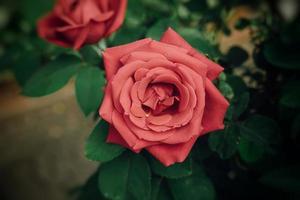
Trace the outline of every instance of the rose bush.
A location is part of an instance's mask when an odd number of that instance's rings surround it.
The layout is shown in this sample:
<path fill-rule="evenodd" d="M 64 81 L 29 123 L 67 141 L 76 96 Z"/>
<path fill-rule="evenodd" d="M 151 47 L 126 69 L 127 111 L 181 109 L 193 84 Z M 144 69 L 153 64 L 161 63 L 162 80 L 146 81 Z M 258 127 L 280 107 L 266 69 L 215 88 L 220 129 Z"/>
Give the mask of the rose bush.
<path fill-rule="evenodd" d="M 38 23 L 38 32 L 39 36 L 51 42 L 64 47 L 72 47 L 77 50 L 85 44 L 92 44 L 98 42 L 101 38 L 106 37 L 118 29 L 123 22 L 125 15 L 127 0 L 58 0 L 53 10 L 48 14 L 40 19 Z"/>
<path fill-rule="evenodd" d="M 219 74 L 223 68 L 192 48 L 186 41 L 170 28 L 164 34 L 159 42 L 148 38 L 128 44 L 106 49 L 103 55 L 107 81 L 104 100 L 99 111 L 100 116 L 110 124 L 110 128 L 107 142 L 119 144 L 130 149 L 135 152 L 145 149 L 149 152 L 166 166 L 185 160 L 198 137 L 212 131 L 225 128 L 223 122 L 225 113 L 229 104 L 217 89 L 212 82 Z"/>

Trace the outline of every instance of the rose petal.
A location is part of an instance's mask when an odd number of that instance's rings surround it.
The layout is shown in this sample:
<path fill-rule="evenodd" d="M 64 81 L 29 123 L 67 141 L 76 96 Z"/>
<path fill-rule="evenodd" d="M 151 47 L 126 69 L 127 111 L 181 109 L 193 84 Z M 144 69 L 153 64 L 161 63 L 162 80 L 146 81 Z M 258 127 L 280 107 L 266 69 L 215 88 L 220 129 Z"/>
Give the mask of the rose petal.
<path fill-rule="evenodd" d="M 151 146 L 146 148 L 150 153 L 166 166 L 169 166 L 175 163 L 176 162 L 183 162 L 187 157 L 189 153 L 197 138 L 198 137 L 192 137 L 188 142 L 184 143 L 176 144 L 177 145 L 171 144 L 173 145 L 165 144 L 160 144 Z"/>
<path fill-rule="evenodd" d="M 145 51 L 135 51 L 122 57 L 120 60 L 123 64 L 126 64 L 132 62 L 132 61 L 141 60 L 146 62 L 152 59 L 166 59 L 163 55 L 158 53 Z"/>
<path fill-rule="evenodd" d="M 207 58 L 196 50 L 188 43 L 177 33 L 171 28 L 168 28 L 166 32 L 165 32 L 160 40 L 160 41 L 165 43 L 174 45 L 187 49 L 192 56 L 198 59 L 204 63 L 208 66 L 207 76 L 210 80 L 214 80 L 223 70 L 223 68 L 217 64 Z"/>
<path fill-rule="evenodd" d="M 178 48 L 177 46 L 171 45 L 166 45 L 165 43 L 154 41 L 152 41 L 149 45 L 149 46 L 153 51 L 158 52 L 162 54 L 169 60 L 175 63 L 180 63 L 185 65 L 188 67 L 189 67 L 195 71 L 203 77 L 206 77 L 207 69 L 207 65 L 203 62 L 198 59 L 195 58 L 182 51 L 177 50 L 183 48 Z"/>
<path fill-rule="evenodd" d="M 152 40 L 150 39 L 144 39 L 129 44 L 117 46 L 117 47 L 108 48 L 102 53 L 104 61 L 106 74 L 106 79 L 109 81 L 122 65 L 121 64 L 120 60 L 121 58 L 122 57 L 130 52 L 131 52 L 138 48 L 147 44 Z"/>
<path fill-rule="evenodd" d="M 115 108 L 121 113 L 122 112 L 122 108 L 119 101 L 120 93 L 125 83 L 129 78 L 133 76 L 134 72 L 140 67 L 144 65 L 146 65 L 146 63 L 142 61 L 136 61 L 126 65 L 119 69 L 117 74 L 115 75 L 111 81 L 112 89 L 113 100 Z"/>
<path fill-rule="evenodd" d="M 126 11 L 127 4 L 127 0 L 111 0 L 109 1 L 110 5 L 110 8 L 115 11 L 115 15 L 113 17 L 112 21 L 110 21 L 107 25 L 109 28 L 106 33 L 105 36 L 109 36 L 109 35 L 117 30 L 122 24 L 124 20 Z"/>
<path fill-rule="evenodd" d="M 147 141 L 150 142 L 154 142 L 161 141 L 171 136 L 174 132 L 174 131 L 165 132 L 159 133 L 154 131 L 148 130 L 144 130 L 134 125 L 131 121 L 127 116 L 124 116 L 124 120 L 126 123 L 128 127 L 132 132 L 137 137 L 141 140 Z"/>
<path fill-rule="evenodd" d="M 225 114 L 229 105 L 228 101 L 227 101 L 213 84 L 209 79 L 206 79 L 205 88 L 206 93 L 205 100 L 206 103 L 203 116 L 202 125 L 204 129 L 202 134 L 213 131 L 217 130 L 222 129 L 224 128 L 224 124 L 223 122 Z"/>
<path fill-rule="evenodd" d="M 129 78 L 125 83 L 123 88 L 121 89 L 120 98 L 119 100 L 122 107 L 123 107 L 124 111 L 125 114 L 129 114 L 130 110 L 131 104 L 130 92 L 133 85 L 133 81 L 132 78 Z"/>
<path fill-rule="evenodd" d="M 65 23 L 58 18 L 57 17 L 57 16 L 51 13 L 43 17 L 38 21 L 37 30 L 39 37 L 40 37 L 51 42 L 64 47 L 69 47 L 73 45 L 68 41 L 64 40 L 63 40 L 58 37 L 57 36 L 56 28 L 61 26 L 65 24 Z"/>
<path fill-rule="evenodd" d="M 111 83 L 108 83 L 105 89 L 105 93 L 101 106 L 99 110 L 99 115 L 106 121 L 110 123 L 112 123 L 112 115 L 114 108 L 113 102 L 112 100 Z"/>

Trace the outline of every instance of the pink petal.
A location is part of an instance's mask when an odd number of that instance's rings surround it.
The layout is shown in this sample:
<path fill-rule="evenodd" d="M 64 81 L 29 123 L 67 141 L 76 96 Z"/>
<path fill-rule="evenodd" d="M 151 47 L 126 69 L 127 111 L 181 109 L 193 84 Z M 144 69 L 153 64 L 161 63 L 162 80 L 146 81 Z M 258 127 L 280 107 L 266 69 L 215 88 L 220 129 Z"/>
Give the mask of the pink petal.
<path fill-rule="evenodd" d="M 112 123 L 112 115 L 114 108 L 113 102 L 112 99 L 111 85 L 112 84 L 108 83 L 105 89 L 105 93 L 101 106 L 99 110 L 99 115 L 106 121 L 110 123 Z"/>
<path fill-rule="evenodd" d="M 113 18 L 109 23 L 108 21 L 107 25 L 109 28 L 105 36 L 109 36 L 109 35 L 117 30 L 122 24 L 124 20 L 126 11 L 127 4 L 127 0 L 111 0 L 109 1 L 110 5 L 110 8 L 114 11 L 115 15 L 111 18 Z"/>
<path fill-rule="evenodd" d="M 188 142 L 184 143 L 176 144 L 177 145 L 171 144 L 173 145 L 165 144 L 160 144 L 151 146 L 146 148 L 150 153 L 160 161 L 163 165 L 168 166 L 169 166 L 175 163 L 176 162 L 183 162 L 187 157 L 189 153 L 197 138 L 198 137 L 192 137 Z"/>
<path fill-rule="evenodd" d="M 172 45 L 166 45 L 165 43 L 154 41 L 152 41 L 149 45 L 152 50 L 159 53 L 163 54 L 166 58 L 174 63 L 180 63 L 189 67 L 195 71 L 203 77 L 206 77 L 207 69 L 208 65 L 198 59 L 193 57 L 186 52 L 183 51 L 182 48 Z"/>
<path fill-rule="evenodd" d="M 144 39 L 129 44 L 117 46 L 116 47 L 108 48 L 102 53 L 105 65 L 106 77 L 108 81 L 112 78 L 115 73 L 116 75 L 116 73 L 122 65 L 122 64 L 120 61 L 121 57 L 133 51 L 138 48 L 147 44 L 152 40 L 150 39 Z"/>
<path fill-rule="evenodd" d="M 206 64 L 208 67 L 207 77 L 211 80 L 214 80 L 223 70 L 223 68 L 217 64 L 207 58 L 196 50 L 188 43 L 177 33 L 171 28 L 168 28 L 168 29 L 163 35 L 160 41 L 165 43 L 174 45 L 187 49 L 192 56 L 198 59 L 202 62 Z"/>
<path fill-rule="evenodd" d="M 202 125 L 204 129 L 202 134 L 213 131 L 217 130 L 225 128 L 224 127 L 224 122 L 223 124 L 225 114 L 229 105 L 229 103 L 228 102 L 218 90 L 209 79 L 206 79 L 205 88 L 206 93 L 205 100 L 206 104 L 205 106 L 203 118 Z"/>

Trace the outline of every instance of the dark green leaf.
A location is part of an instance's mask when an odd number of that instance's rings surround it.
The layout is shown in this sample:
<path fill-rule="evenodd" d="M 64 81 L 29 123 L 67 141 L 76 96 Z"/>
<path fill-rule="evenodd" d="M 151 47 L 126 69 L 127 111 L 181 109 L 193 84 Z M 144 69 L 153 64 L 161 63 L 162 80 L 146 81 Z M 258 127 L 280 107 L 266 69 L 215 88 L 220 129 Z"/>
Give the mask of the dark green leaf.
<path fill-rule="evenodd" d="M 223 81 L 219 81 L 219 83 L 218 87 L 220 91 L 223 95 L 224 96 L 228 99 L 231 99 L 235 96 L 234 95 L 233 91 L 231 87 L 227 82 Z"/>
<path fill-rule="evenodd" d="M 234 113 L 236 118 L 240 116 L 247 108 L 249 103 L 250 96 L 248 92 L 245 92 L 239 96 L 235 99 L 234 106 Z"/>
<path fill-rule="evenodd" d="M 300 166 L 293 166 L 289 167 L 286 167 L 273 170 L 266 173 L 260 178 L 260 182 L 271 187 L 272 187 L 286 191 L 299 193 L 300 183 Z"/>
<path fill-rule="evenodd" d="M 118 45 L 130 43 L 130 42 L 135 41 L 142 38 L 144 35 L 146 31 L 146 28 L 141 26 L 142 27 L 132 28 L 124 27 L 117 32 L 116 34 L 111 37 L 110 36 L 110 41 L 112 44 L 113 45 Z"/>
<path fill-rule="evenodd" d="M 141 156 L 137 154 L 130 153 L 125 153 L 119 157 L 109 162 L 105 163 L 100 167 L 99 178 L 98 182 L 99 188 L 103 195 L 107 198 L 115 200 L 119 200 L 126 199 L 129 195 L 136 199 L 147 200 L 150 198 L 151 186 L 151 174 L 150 169 L 146 160 Z"/>
<path fill-rule="evenodd" d="M 181 36 L 192 46 L 197 49 L 204 54 L 208 55 L 211 58 L 218 58 L 220 54 L 218 50 L 215 45 L 212 44 L 209 40 L 204 37 L 202 33 L 195 29 L 191 28 L 180 28 L 178 30 Z"/>
<path fill-rule="evenodd" d="M 98 180 L 98 186 L 100 190 L 104 197 L 114 200 L 121 200 L 125 199 L 127 190 L 127 183 L 129 174 L 129 168 L 130 164 L 128 154 L 123 154 L 123 155 L 109 162 L 102 164 L 100 167 L 99 175 Z"/>
<path fill-rule="evenodd" d="M 168 167 L 166 167 L 157 160 L 151 157 L 150 162 L 151 168 L 155 174 L 165 177 L 170 178 L 177 178 L 191 175 L 192 173 L 191 160 L 192 159 L 188 158 L 183 162 L 174 164 Z"/>
<path fill-rule="evenodd" d="M 130 159 L 130 164 L 128 180 L 128 189 L 129 191 L 135 199 L 143 199 L 148 200 L 150 196 L 151 189 L 151 175 L 150 168 L 145 158 L 140 155 L 132 155 Z"/>
<path fill-rule="evenodd" d="M 214 200 L 215 198 L 215 192 L 214 187 L 212 183 L 203 171 L 203 169 L 199 166 L 195 164 L 194 166 L 193 164 L 193 175 L 187 177 L 176 179 L 169 179 L 168 182 L 170 186 L 170 189 L 172 193 L 175 200 L 200 200 L 198 199 L 205 200 Z"/>
<path fill-rule="evenodd" d="M 252 163 L 257 161 L 261 159 L 262 158 L 265 151 L 265 150 L 264 146 L 260 145 L 257 144 L 244 138 L 245 137 L 241 137 L 240 140 L 238 147 L 239 152 L 241 159 L 245 161 L 245 162 Z"/>
<path fill-rule="evenodd" d="M 85 46 L 80 49 L 80 53 L 85 61 L 86 62 L 92 65 L 94 65 L 98 66 L 101 60 L 101 54 L 100 49 L 97 48 L 97 47 L 90 45 L 86 45 L 88 46 Z"/>
<path fill-rule="evenodd" d="M 278 132 L 278 126 L 275 121 L 270 118 L 264 116 L 258 115 L 254 115 L 252 116 L 246 120 L 244 122 L 240 127 L 240 132 L 243 137 L 248 140 L 260 145 L 264 145 L 275 144 L 278 142 L 279 137 Z"/>
<path fill-rule="evenodd" d="M 18 57 L 16 61 L 13 65 L 13 69 L 16 79 L 21 86 L 25 84 L 26 82 L 34 73 L 40 66 L 40 58 L 39 54 L 34 51 L 25 51 Z"/>
<path fill-rule="evenodd" d="M 75 89 L 77 100 L 84 114 L 87 116 L 92 112 L 96 111 L 100 104 L 102 99 L 104 90 L 105 82 L 104 74 L 99 68 L 95 67 L 86 67 L 79 71 L 79 72 L 76 79 L 75 85 Z"/>
<path fill-rule="evenodd" d="M 168 186 L 166 182 L 164 181 L 162 181 L 162 185 L 161 183 L 158 194 L 156 200 L 174 200 L 174 199 Z"/>
<path fill-rule="evenodd" d="M 163 34 L 167 29 L 167 28 L 171 27 L 176 30 L 178 26 L 178 23 L 175 21 L 171 19 L 161 19 L 151 27 L 149 28 L 147 33 L 146 36 L 147 37 L 157 40 L 161 40 L 160 39 Z"/>
<path fill-rule="evenodd" d="M 47 95 L 56 91 L 64 86 L 69 80 L 79 69 L 80 61 L 76 57 L 72 56 L 62 56 L 57 59 L 49 63 L 34 74 L 26 83 L 23 89 L 22 93 L 27 96 L 36 97 Z"/>
<path fill-rule="evenodd" d="M 240 77 L 231 75 L 226 75 L 226 82 L 229 83 L 232 88 L 234 92 L 235 97 L 238 97 L 245 92 L 247 92 L 247 87 L 244 82 Z"/>
<path fill-rule="evenodd" d="M 231 157 L 236 151 L 237 150 L 237 146 L 239 134 L 239 128 L 235 125 L 230 125 L 226 127 L 225 130 L 213 132 L 214 133 L 210 133 L 209 138 L 209 147 L 210 147 L 212 151 L 214 151 L 218 153 L 221 159 L 227 159 Z"/>
<path fill-rule="evenodd" d="M 268 62 L 272 64 L 277 67 L 285 69 L 292 69 L 299 70 L 300 68 L 299 52 L 294 50 L 293 48 L 286 46 L 282 44 L 277 40 L 275 41 L 271 41 L 265 44 L 264 49 L 263 48 L 264 55 Z"/>
<path fill-rule="evenodd" d="M 151 184 L 151 198 L 149 199 L 154 200 L 156 200 L 158 196 L 159 192 L 161 188 L 161 186 L 162 178 L 156 177 L 152 177 Z"/>
<path fill-rule="evenodd" d="M 111 160 L 120 155 L 124 150 L 121 146 L 114 144 L 107 143 L 106 140 L 108 133 L 109 129 L 109 125 L 103 120 L 101 120 L 96 126 L 92 132 L 87 140 L 85 147 L 85 154 L 88 159 L 95 161 L 106 162 Z"/>
<path fill-rule="evenodd" d="M 288 83 L 283 87 L 282 94 L 282 96 L 280 100 L 280 103 L 285 106 L 292 108 L 300 108 L 300 81 L 292 81 Z"/>
<path fill-rule="evenodd" d="M 97 186 L 98 178 L 98 171 L 90 177 L 83 187 L 80 192 L 80 194 L 77 200 L 100 200 L 104 199 L 101 194 Z"/>
<path fill-rule="evenodd" d="M 22 12 L 23 16 L 30 24 L 34 25 L 37 21 L 39 17 L 40 17 L 49 11 L 50 11 L 54 1 L 52 0 L 23 0 L 19 2 L 21 2 L 21 5 L 22 9 L 20 9 Z M 32 6 L 34 5 L 39 5 L 37 6 Z"/>

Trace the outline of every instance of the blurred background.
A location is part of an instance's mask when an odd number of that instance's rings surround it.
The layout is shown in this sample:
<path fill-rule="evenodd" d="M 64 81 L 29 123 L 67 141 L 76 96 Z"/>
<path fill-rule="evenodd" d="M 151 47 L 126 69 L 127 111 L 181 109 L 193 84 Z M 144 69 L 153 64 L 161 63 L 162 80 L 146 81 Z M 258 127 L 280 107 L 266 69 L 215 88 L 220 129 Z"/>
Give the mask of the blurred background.
<path fill-rule="evenodd" d="M 95 124 L 92 116 L 87 118 L 81 112 L 74 95 L 74 81 L 72 80 L 59 91 L 44 97 L 32 98 L 22 96 L 21 91 L 26 82 L 40 66 L 46 58 L 59 54 L 65 50 L 47 43 L 38 38 L 35 31 L 36 20 L 52 8 L 53 0 L 2 0 L 0 4 L 0 200 L 7 200 L 66 200 L 75 198 L 73 194 L 87 179 L 96 170 L 96 163 L 87 160 L 84 156 L 84 143 L 87 136 Z M 207 48 L 208 52 L 217 51 L 217 54 L 227 71 L 241 78 L 249 88 L 259 88 L 262 80 L 266 80 L 266 73 L 270 72 L 269 65 L 277 65 L 284 75 L 292 76 L 293 71 L 281 70 L 285 66 L 280 64 L 289 58 L 293 60 L 291 68 L 300 67 L 295 52 L 299 50 L 299 46 L 293 49 L 287 48 L 292 53 L 279 51 L 283 45 L 290 45 L 290 38 L 292 42 L 299 41 L 299 4 L 297 0 L 258 1 L 184 0 L 129 0 L 129 5 L 125 24 L 108 44 L 113 45 L 129 42 L 147 36 L 155 37 L 161 34 L 165 27 L 174 22 L 159 19 L 167 18 L 175 12 L 181 23 L 190 28 L 197 29 L 198 33 L 186 31 L 187 37 L 200 41 L 202 36 L 218 50 Z M 263 52 L 261 47 L 270 44 L 266 42 L 274 40 L 273 36 L 287 42 L 271 48 L 271 53 Z M 144 9 L 148 8 L 146 16 L 139 6 L 141 1 Z M 282 56 L 283 60 L 276 61 L 276 55 Z M 295 122 L 298 127 L 295 134 L 299 133 L 299 120 Z M 262 100 L 257 101 L 268 101 L 268 96 L 264 96 Z M 261 59 L 262 53 L 267 59 Z M 264 109 L 263 113 L 272 113 Z M 153 27 L 148 30 L 144 27 Z M 201 47 L 205 45 L 202 40 Z"/>

